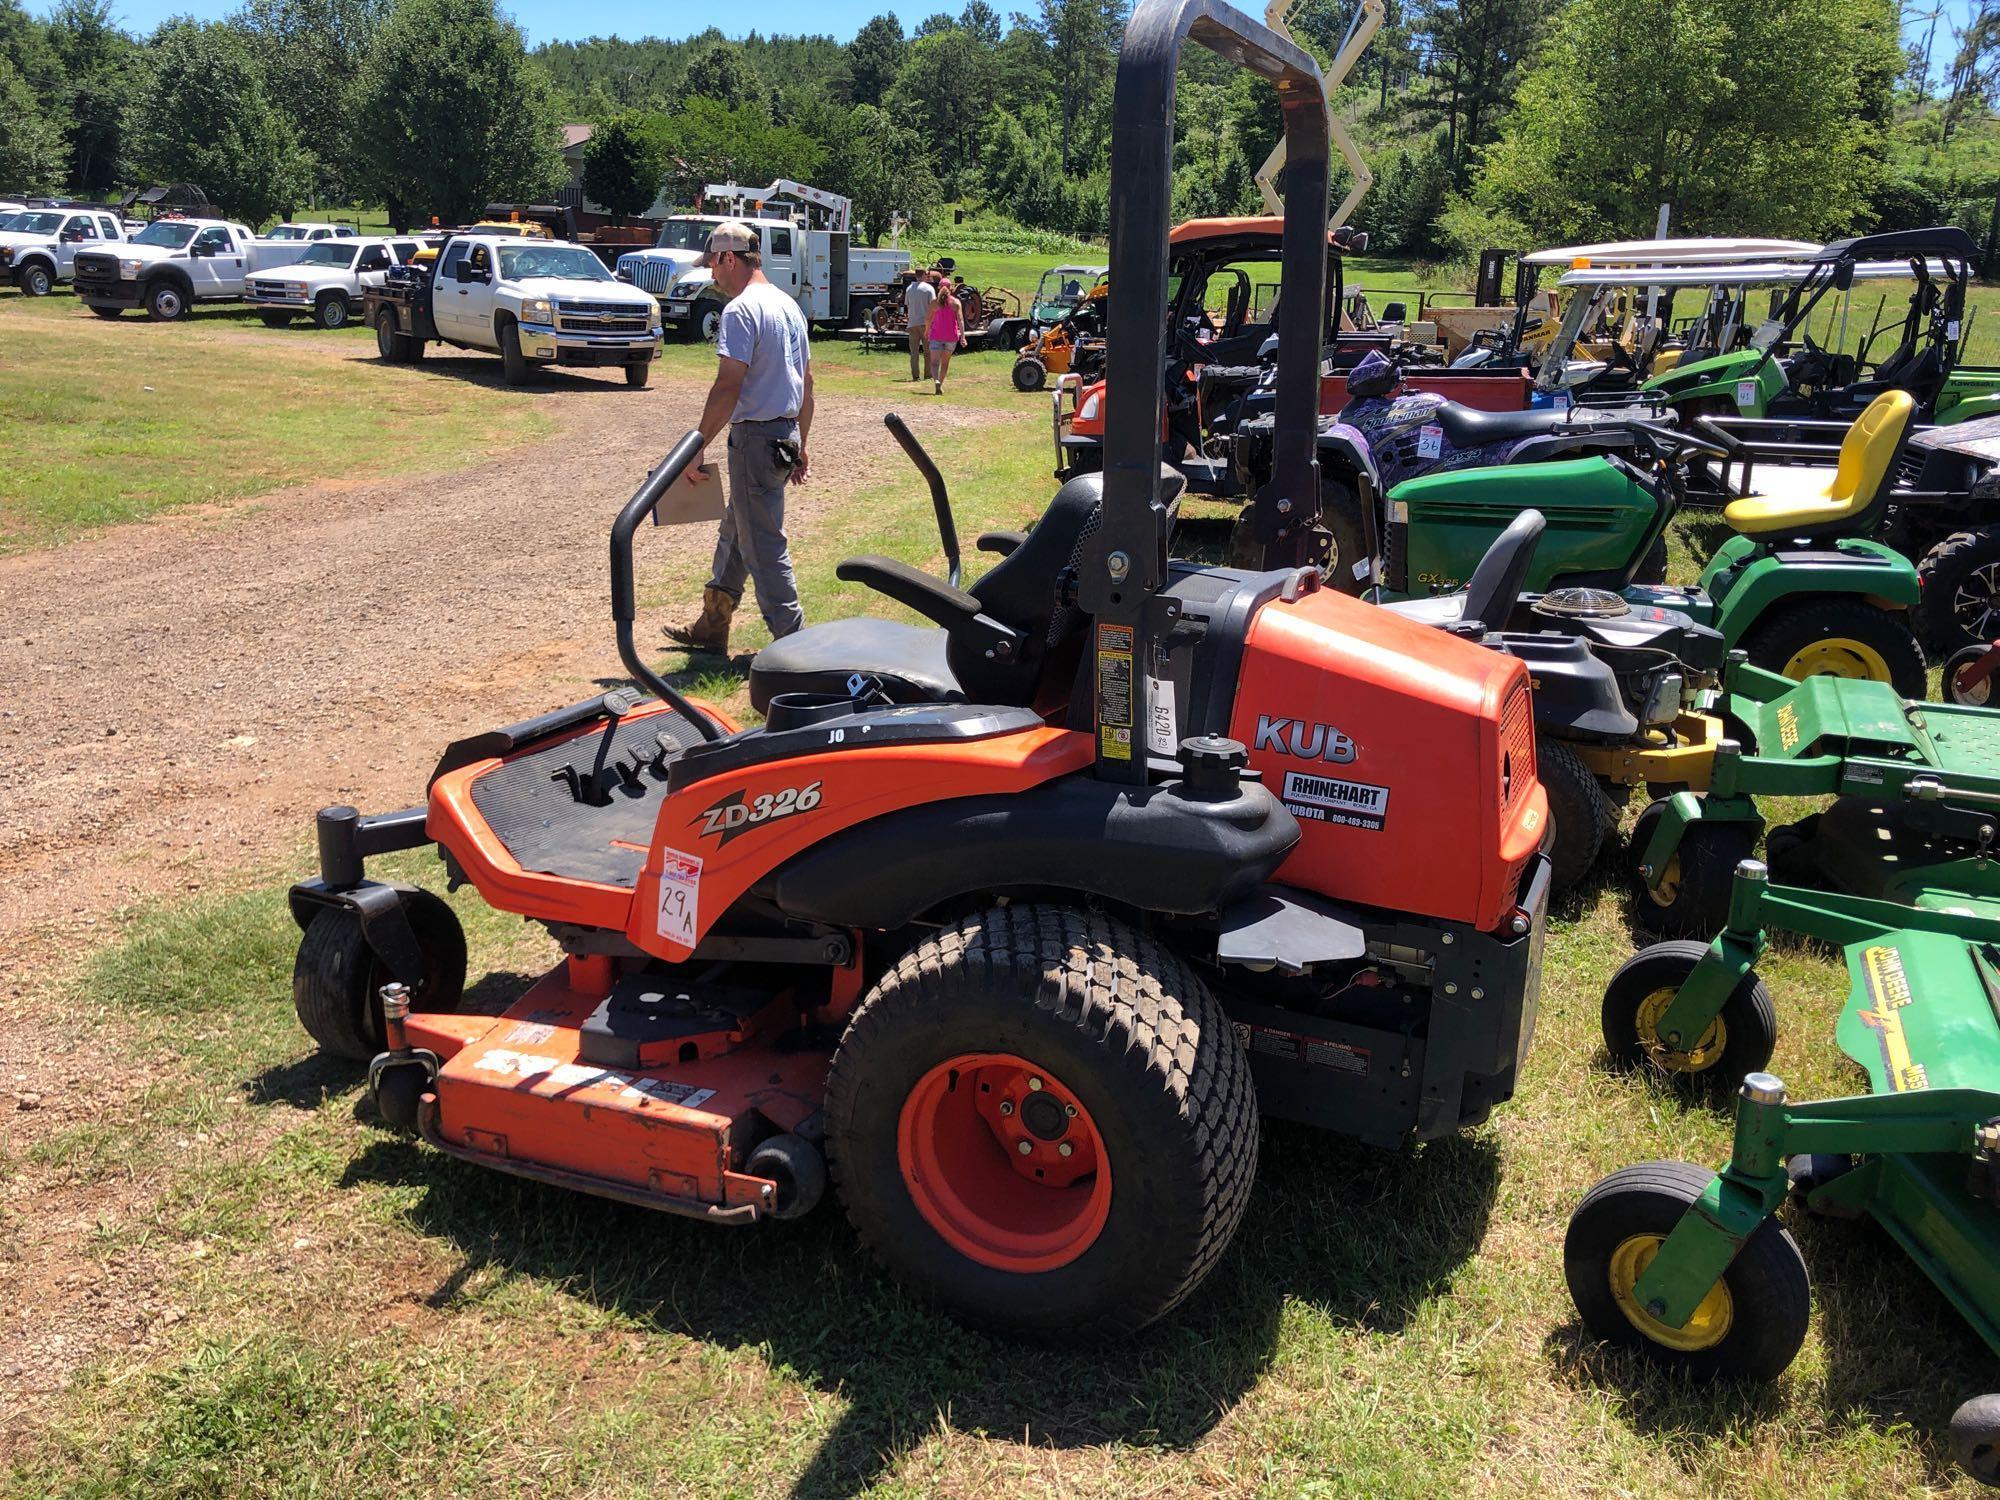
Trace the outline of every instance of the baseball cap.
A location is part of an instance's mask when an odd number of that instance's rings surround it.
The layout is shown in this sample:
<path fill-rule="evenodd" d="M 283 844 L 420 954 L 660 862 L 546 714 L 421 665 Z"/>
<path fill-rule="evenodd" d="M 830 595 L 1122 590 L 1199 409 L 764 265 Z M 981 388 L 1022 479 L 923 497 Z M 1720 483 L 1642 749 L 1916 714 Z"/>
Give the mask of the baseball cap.
<path fill-rule="evenodd" d="M 751 226 L 740 221 L 727 221 L 716 226 L 709 235 L 704 253 L 694 264 L 698 267 L 712 266 L 716 256 L 725 251 L 742 253 L 756 250 L 759 245 L 757 233 Z"/>

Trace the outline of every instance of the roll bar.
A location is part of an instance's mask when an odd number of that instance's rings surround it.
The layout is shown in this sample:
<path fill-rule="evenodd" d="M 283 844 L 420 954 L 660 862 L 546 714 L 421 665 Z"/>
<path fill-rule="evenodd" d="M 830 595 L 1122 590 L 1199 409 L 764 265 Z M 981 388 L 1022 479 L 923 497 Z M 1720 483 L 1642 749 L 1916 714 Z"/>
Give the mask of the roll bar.
<path fill-rule="evenodd" d="M 1140 0 L 1128 23 L 1116 67 L 1108 236 L 1117 253 L 1107 315 L 1106 425 L 1102 525 L 1085 545 L 1077 601 L 1094 619 L 1097 775 L 1141 784 L 1147 777 L 1148 684 L 1156 639 L 1171 627 L 1174 610 L 1153 607 L 1167 576 L 1167 513 L 1159 498 L 1159 446 L 1167 333 L 1165 318 L 1175 92 L 1180 54 L 1190 40 L 1271 81 L 1278 91 L 1287 153 L 1273 479 L 1257 496 L 1253 524 L 1258 539 L 1302 561 L 1320 505 L 1316 456 L 1319 336 L 1326 273 L 1329 130 L 1325 87 L 1317 64 L 1301 49 L 1220 0 Z"/>
<path fill-rule="evenodd" d="M 722 731 L 656 673 L 638 655 L 634 636 L 635 606 L 633 539 L 637 527 L 652 515 L 663 495 L 702 454 L 704 444 L 699 430 L 691 430 L 682 437 L 621 510 L 612 529 L 610 541 L 611 602 L 620 659 L 636 680 L 668 704 L 709 742 L 720 738 Z"/>
<path fill-rule="evenodd" d="M 962 577 L 960 547 L 945 480 L 934 462 L 901 417 L 893 412 L 884 415 L 885 425 L 927 483 L 947 564 L 949 585 L 955 589 L 959 587 Z"/>

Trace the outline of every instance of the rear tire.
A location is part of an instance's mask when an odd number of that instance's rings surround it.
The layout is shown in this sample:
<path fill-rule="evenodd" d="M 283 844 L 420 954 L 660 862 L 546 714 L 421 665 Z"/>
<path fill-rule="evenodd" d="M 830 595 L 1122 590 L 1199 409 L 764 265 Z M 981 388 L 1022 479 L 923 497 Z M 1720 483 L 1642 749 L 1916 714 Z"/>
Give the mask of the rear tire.
<path fill-rule="evenodd" d="M 345 327 L 350 320 L 351 310 L 348 300 L 343 294 L 336 292 L 323 295 L 315 302 L 314 319 L 317 327 L 331 331 Z"/>
<path fill-rule="evenodd" d="M 1045 389 L 1048 373 L 1046 367 L 1039 359 L 1023 356 L 1012 367 L 1011 378 L 1014 389 L 1023 393 L 1031 393 Z"/>
<path fill-rule="evenodd" d="M 650 361 L 628 363 L 624 367 L 624 379 L 628 387 L 636 389 L 644 389 L 649 382 L 651 366 Z"/>
<path fill-rule="evenodd" d="M 1924 588 L 1915 618 L 1921 639 L 1936 654 L 1947 655 L 1967 645 L 1990 643 L 2000 631 L 2000 527 L 1954 532 L 1919 559 L 1916 570 Z"/>
<path fill-rule="evenodd" d="M 1621 1169 L 1592 1188 L 1571 1217 L 1564 1243 L 1564 1273 L 1577 1312 L 1592 1335 L 1606 1344 L 1635 1350 L 1660 1366 L 1701 1379 L 1773 1380 L 1792 1362 L 1804 1342 L 1810 1313 L 1810 1287 L 1804 1261 L 1793 1238 L 1774 1220 L 1766 1219 L 1751 1235 L 1684 1330 L 1673 1330 L 1653 1317 L 1631 1297 L 1631 1283 L 1712 1180 L 1714 1172 L 1683 1162 L 1651 1162 Z"/>
<path fill-rule="evenodd" d="M 1949 1444 L 1953 1458 L 1966 1473 L 1986 1487 L 2000 1487 L 2000 1395 L 1988 1394 L 1972 1398 L 1960 1405 L 1950 1419 Z"/>
<path fill-rule="evenodd" d="M 856 1009 L 834 1058 L 826 1100 L 828 1161 L 855 1231 L 894 1276 L 965 1321 L 1064 1342 L 1128 1334 L 1161 1317 L 1191 1293 L 1218 1261 L 1242 1219 L 1256 1167 L 1258 1120 L 1248 1058 L 1221 1008 L 1197 974 L 1169 949 L 1119 921 L 1057 905 L 1015 904 L 966 919 L 913 948 Z M 1094 1164 L 1084 1175 L 1062 1181 L 1078 1159 Z"/>
<path fill-rule="evenodd" d="M 1778 607 L 1746 634 L 1741 643 L 1752 665 L 1797 679 L 1820 672 L 1846 677 L 1867 677 L 1889 681 L 1903 699 L 1923 700 L 1928 681 L 1923 654 L 1907 620 L 1898 614 L 1850 597 L 1833 596 Z"/>
<path fill-rule="evenodd" d="M 379 989 L 393 978 L 367 942 L 358 915 L 347 909 L 329 907 L 316 913 L 302 935 L 294 966 L 294 1003 L 300 1024 L 325 1053 L 364 1062 L 384 1049 Z M 424 963 L 424 977 L 411 993 L 412 1010 L 433 1013 L 455 1011 L 462 998 L 467 959 L 462 928 L 448 904 L 428 891 L 405 892 L 404 905 Z"/>
<path fill-rule="evenodd" d="M 406 357 L 403 347 L 403 339 L 395 330 L 395 325 L 386 312 L 378 318 L 375 331 L 379 359 L 389 363 L 403 362 Z"/>
<path fill-rule="evenodd" d="M 1660 1040 L 1655 1022 L 1707 951 L 1706 943 L 1670 940 L 1644 948 L 1621 966 L 1605 990 L 1601 1014 L 1601 1033 L 1614 1068 L 1655 1073 L 1685 1091 L 1719 1095 L 1735 1088 L 1746 1074 L 1764 1069 L 1776 1048 L 1777 1023 L 1771 994 L 1756 973 L 1747 974 L 1730 993 L 1715 1021 L 1690 1049 L 1670 1049 Z"/>
<path fill-rule="evenodd" d="M 1328 563 L 1328 581 L 1337 591 L 1350 595 L 1359 595 L 1366 585 L 1372 568 L 1357 576 L 1354 570 L 1357 564 L 1367 561 L 1366 531 L 1363 524 L 1360 498 L 1354 487 L 1336 478 L 1323 481 L 1321 523 L 1333 537 L 1333 551 Z"/>
<path fill-rule="evenodd" d="M 1548 794 L 1550 824 L 1551 894 L 1561 895 L 1582 882 L 1592 868 L 1612 830 L 1612 810 L 1595 777 L 1569 743 L 1538 734 L 1536 748 L 1538 777 Z"/>
<path fill-rule="evenodd" d="M 1629 847 L 1631 908 L 1640 925 L 1663 936 L 1699 938 L 1705 942 L 1726 925 L 1730 892 L 1736 866 L 1754 853 L 1756 834 L 1747 824 L 1697 821 L 1689 824 L 1663 878 L 1651 885 L 1639 867 L 1664 810 L 1664 802 L 1655 802 L 1643 810 L 1635 824 Z"/>
<path fill-rule="evenodd" d="M 498 322 L 497 339 L 503 365 L 503 377 L 506 384 L 516 387 L 526 385 L 532 377 L 530 363 L 520 349 L 517 322 L 512 317 L 503 314 Z"/>

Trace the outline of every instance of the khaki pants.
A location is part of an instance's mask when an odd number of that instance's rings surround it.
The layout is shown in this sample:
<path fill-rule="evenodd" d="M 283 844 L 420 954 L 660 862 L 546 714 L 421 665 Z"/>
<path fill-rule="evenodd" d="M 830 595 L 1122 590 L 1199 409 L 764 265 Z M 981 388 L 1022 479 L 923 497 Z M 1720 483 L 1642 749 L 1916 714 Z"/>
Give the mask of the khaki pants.
<path fill-rule="evenodd" d="M 912 382 L 930 377 L 930 367 L 927 352 L 926 328 L 912 324 L 908 331 L 910 378 Z"/>
<path fill-rule="evenodd" d="M 799 434 L 795 419 L 732 424 L 728 438 L 729 499 L 714 554 L 711 585 L 740 600 L 746 578 L 753 584 L 759 609 L 774 639 L 783 638 L 805 625 L 784 527 L 784 500 L 791 469 L 777 458 L 773 440 L 783 438 L 797 442 Z"/>

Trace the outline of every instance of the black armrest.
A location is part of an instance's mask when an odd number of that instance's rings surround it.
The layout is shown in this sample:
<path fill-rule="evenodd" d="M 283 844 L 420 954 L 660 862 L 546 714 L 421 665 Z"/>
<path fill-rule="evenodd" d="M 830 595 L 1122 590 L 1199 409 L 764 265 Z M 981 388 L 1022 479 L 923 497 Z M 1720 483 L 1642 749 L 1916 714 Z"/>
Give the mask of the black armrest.
<path fill-rule="evenodd" d="M 1021 531 L 992 530 L 981 533 L 977 539 L 978 550 L 1004 557 L 1010 555 L 1022 545 L 1026 538 L 1026 533 Z"/>
<path fill-rule="evenodd" d="M 948 630 L 969 624 L 980 615 L 980 603 L 971 595 L 935 579 L 908 564 L 877 555 L 845 559 L 836 566 L 836 576 L 843 581 L 858 582 L 911 609 Z"/>

